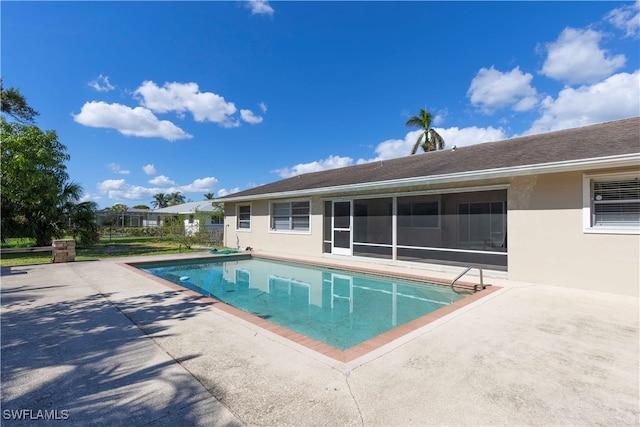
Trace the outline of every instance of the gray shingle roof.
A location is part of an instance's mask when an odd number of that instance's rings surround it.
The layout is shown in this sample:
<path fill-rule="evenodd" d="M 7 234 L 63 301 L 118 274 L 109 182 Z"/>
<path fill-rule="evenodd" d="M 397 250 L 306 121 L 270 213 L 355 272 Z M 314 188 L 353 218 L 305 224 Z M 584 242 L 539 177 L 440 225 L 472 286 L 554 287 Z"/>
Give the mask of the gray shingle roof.
<path fill-rule="evenodd" d="M 267 184 L 223 197 L 230 199 L 251 198 L 260 195 L 336 187 L 420 177 L 428 177 L 470 172 L 521 167 L 622 155 L 640 153 L 640 116 L 622 120 L 493 142 L 427 153 L 312 173 L 305 174 Z M 456 142 L 450 140 L 451 147 Z"/>

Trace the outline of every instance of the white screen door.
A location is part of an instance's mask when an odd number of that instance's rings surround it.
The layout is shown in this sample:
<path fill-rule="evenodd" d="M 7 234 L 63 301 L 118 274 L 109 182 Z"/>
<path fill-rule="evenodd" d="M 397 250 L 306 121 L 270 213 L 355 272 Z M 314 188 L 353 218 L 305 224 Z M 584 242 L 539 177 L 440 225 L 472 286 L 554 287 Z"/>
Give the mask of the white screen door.
<path fill-rule="evenodd" d="M 351 201 L 334 201 L 333 206 L 332 227 L 333 231 L 332 254 L 343 255 L 351 255 L 351 224 L 352 220 L 351 215 Z"/>

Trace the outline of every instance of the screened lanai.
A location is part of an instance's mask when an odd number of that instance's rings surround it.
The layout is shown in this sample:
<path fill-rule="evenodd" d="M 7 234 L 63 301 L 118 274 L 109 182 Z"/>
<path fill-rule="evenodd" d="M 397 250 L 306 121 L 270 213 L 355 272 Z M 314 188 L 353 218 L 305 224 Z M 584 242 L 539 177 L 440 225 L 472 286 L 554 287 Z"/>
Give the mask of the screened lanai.
<path fill-rule="evenodd" d="M 496 269 L 507 270 L 507 188 L 480 191 L 463 191 L 435 193 L 411 193 L 397 195 L 328 199 L 324 201 L 323 253 L 361 257 L 371 257 L 393 260 L 419 262 L 436 262 L 440 264 L 479 264 Z"/>

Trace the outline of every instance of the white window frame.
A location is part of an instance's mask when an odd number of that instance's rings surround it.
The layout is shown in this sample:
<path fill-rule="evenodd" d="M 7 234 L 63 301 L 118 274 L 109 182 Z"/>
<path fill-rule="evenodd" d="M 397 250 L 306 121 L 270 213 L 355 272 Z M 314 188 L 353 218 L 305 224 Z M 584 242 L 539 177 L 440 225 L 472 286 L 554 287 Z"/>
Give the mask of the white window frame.
<path fill-rule="evenodd" d="M 582 208 L 583 224 L 583 230 L 585 233 L 604 234 L 640 234 L 640 225 L 636 226 L 593 226 L 593 214 L 594 210 L 593 195 L 593 183 L 596 181 L 613 181 L 633 179 L 640 179 L 640 173 L 636 172 L 620 172 L 616 173 L 605 173 L 583 174 L 583 204 Z"/>
<path fill-rule="evenodd" d="M 251 203 L 242 203 L 237 205 L 236 206 L 236 231 L 243 232 L 251 232 L 252 222 L 252 218 L 253 212 Z M 241 207 L 246 207 L 248 206 L 249 208 L 249 227 L 247 228 L 241 228 L 240 225 L 241 221 L 240 216 L 240 211 Z"/>
<path fill-rule="evenodd" d="M 297 234 L 311 234 L 312 212 L 312 203 L 310 199 L 292 199 L 290 200 L 274 200 L 270 201 L 269 206 L 270 213 L 269 218 L 269 232 L 272 233 Z M 292 207 L 293 203 L 308 203 L 309 207 L 308 217 L 309 227 L 306 229 L 300 229 L 296 230 L 291 228 L 287 229 L 277 229 L 273 227 L 273 222 L 274 214 L 273 210 L 275 204 L 289 204 L 289 226 L 292 227 L 292 217 L 293 219 Z"/>

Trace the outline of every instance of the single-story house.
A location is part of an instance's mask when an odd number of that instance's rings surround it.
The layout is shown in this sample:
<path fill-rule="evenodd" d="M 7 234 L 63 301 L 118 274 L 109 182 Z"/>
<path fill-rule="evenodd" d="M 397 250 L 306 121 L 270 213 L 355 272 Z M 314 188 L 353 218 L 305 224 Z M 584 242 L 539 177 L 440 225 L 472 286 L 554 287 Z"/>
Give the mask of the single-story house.
<path fill-rule="evenodd" d="M 209 200 L 204 201 L 188 202 L 163 208 L 153 209 L 152 214 L 157 216 L 160 225 L 164 223 L 164 217 L 168 216 L 173 217 L 180 215 L 185 216 L 184 221 L 185 230 L 188 232 L 197 232 L 199 228 L 201 219 L 204 219 L 204 224 L 202 224 L 206 229 L 213 230 L 223 230 L 223 225 L 224 221 L 222 208 L 219 207 L 216 202 Z"/>
<path fill-rule="evenodd" d="M 124 227 L 128 228 L 149 227 L 153 227 L 158 226 L 159 217 L 153 215 L 153 211 L 148 209 L 139 209 L 129 208 L 123 211 L 119 210 L 103 209 L 97 212 L 97 217 L 98 225 L 102 227 Z"/>
<path fill-rule="evenodd" d="M 414 155 L 301 175 L 257 187 L 221 198 L 225 208 L 225 244 L 285 256 L 323 259 L 336 258 L 415 267 L 444 268 L 479 265 L 491 273 L 519 281 L 550 284 L 634 295 L 639 295 L 640 282 L 640 116 L 611 122 Z"/>
<path fill-rule="evenodd" d="M 107 227 L 127 227 L 131 228 L 144 227 L 160 227 L 164 225 L 166 217 L 175 217 L 179 215 L 184 215 L 188 216 L 185 220 L 185 225 L 190 224 L 198 223 L 200 219 L 194 219 L 195 216 L 204 217 L 205 221 L 204 226 L 209 229 L 223 229 L 223 210 L 213 200 L 204 200 L 206 201 L 188 202 L 163 208 L 153 209 L 141 209 L 129 208 L 123 211 L 116 211 L 109 209 L 104 209 L 97 212 L 98 222 L 100 226 Z"/>

